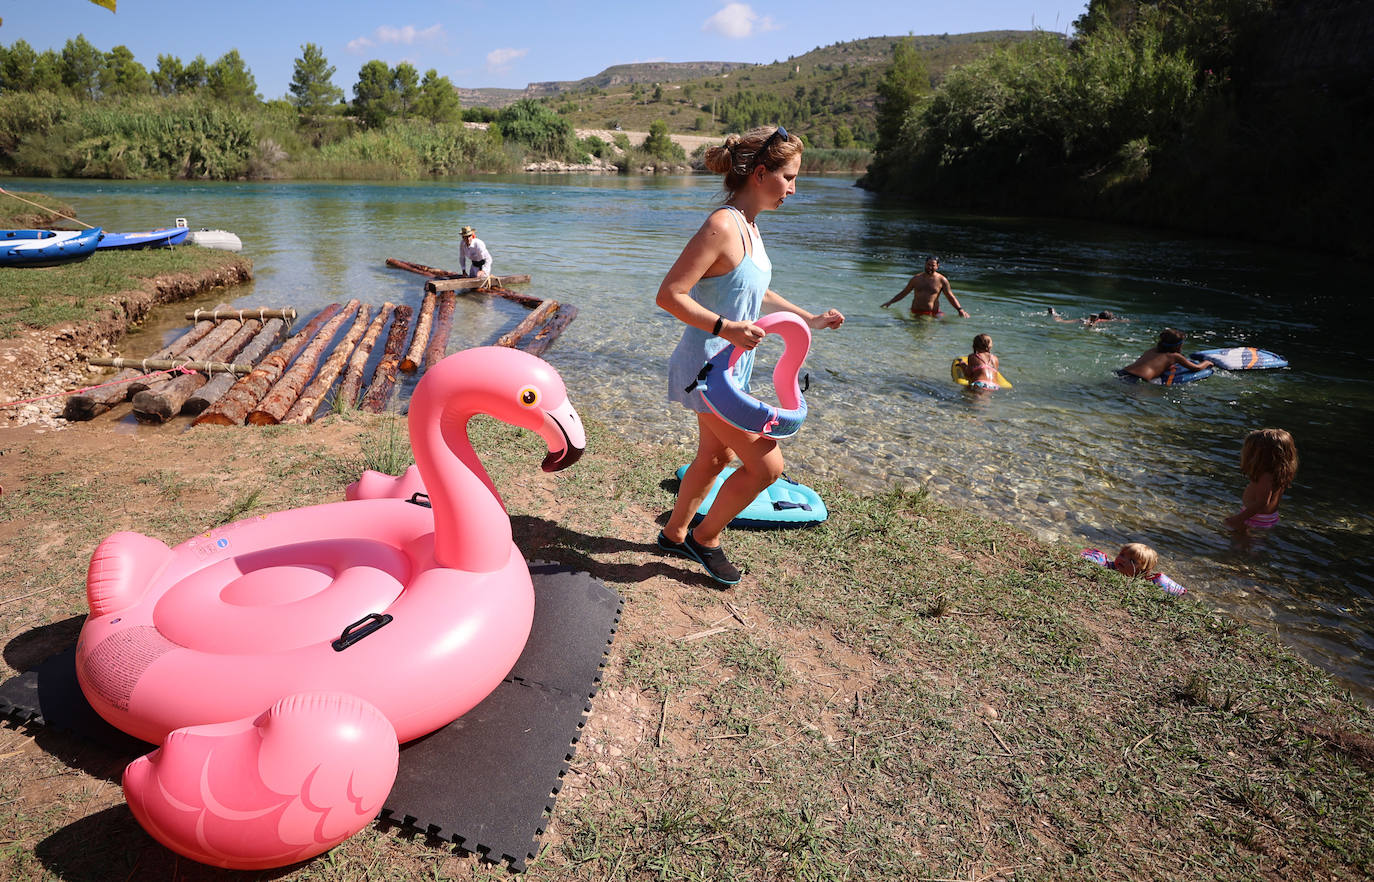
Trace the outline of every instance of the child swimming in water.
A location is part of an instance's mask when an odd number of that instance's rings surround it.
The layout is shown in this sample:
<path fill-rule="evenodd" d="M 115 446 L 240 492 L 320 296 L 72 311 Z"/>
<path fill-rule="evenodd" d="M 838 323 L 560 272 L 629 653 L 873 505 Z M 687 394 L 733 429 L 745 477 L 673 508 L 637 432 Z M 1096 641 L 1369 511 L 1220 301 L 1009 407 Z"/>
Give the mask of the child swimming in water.
<path fill-rule="evenodd" d="M 1268 528 L 1278 524 L 1278 506 L 1283 494 L 1292 485 L 1299 463 L 1295 442 L 1289 432 L 1281 429 L 1268 428 L 1252 431 L 1244 441 L 1241 453 L 1241 470 L 1250 480 L 1242 496 L 1242 510 L 1222 521 L 1231 529 L 1241 529 L 1245 527 Z"/>
<path fill-rule="evenodd" d="M 1180 353 L 1185 337 L 1181 332 L 1171 328 L 1166 328 L 1161 332 L 1156 346 L 1146 351 L 1132 364 L 1116 372 L 1121 378 L 1136 381 L 1150 381 L 1158 377 L 1167 369 L 1174 365 L 1181 365 L 1189 371 L 1195 371 L 1214 366 L 1209 359 L 1196 364 Z"/>
<path fill-rule="evenodd" d="M 1104 553 L 1095 548 L 1083 549 L 1081 556 L 1100 565 L 1116 571 L 1127 577 L 1141 577 L 1157 585 L 1169 594 L 1177 596 L 1186 593 L 1186 589 L 1162 573 L 1155 571 L 1158 561 L 1158 556 L 1155 550 L 1141 543 L 1128 543 L 1121 548 L 1114 560 L 1109 560 Z"/>
<path fill-rule="evenodd" d="M 978 334 L 973 341 L 973 351 L 966 359 L 965 376 L 969 382 L 969 387 L 973 389 L 991 391 L 998 389 L 997 376 L 999 368 L 999 359 L 991 353 L 992 341 L 988 334 Z"/>

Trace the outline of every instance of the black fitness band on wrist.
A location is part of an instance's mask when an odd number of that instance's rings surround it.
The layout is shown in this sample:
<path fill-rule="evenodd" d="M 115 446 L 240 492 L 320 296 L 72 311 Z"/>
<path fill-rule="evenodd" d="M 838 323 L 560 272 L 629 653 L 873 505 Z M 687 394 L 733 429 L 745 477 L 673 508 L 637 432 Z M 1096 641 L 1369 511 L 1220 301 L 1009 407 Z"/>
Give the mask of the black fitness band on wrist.
<path fill-rule="evenodd" d="M 718 315 L 717 319 L 712 330 L 712 336 L 718 336 L 722 328 L 724 320 L 723 317 Z"/>

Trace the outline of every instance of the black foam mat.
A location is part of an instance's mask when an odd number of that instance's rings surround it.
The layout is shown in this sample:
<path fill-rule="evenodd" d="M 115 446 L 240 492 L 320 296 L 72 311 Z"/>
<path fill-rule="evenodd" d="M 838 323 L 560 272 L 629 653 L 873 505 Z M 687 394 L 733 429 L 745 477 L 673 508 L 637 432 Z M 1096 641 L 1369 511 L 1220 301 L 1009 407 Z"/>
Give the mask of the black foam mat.
<path fill-rule="evenodd" d="M 456 844 L 493 862 L 505 861 L 517 872 L 535 855 L 571 759 L 620 618 L 622 601 L 616 592 L 588 574 L 538 561 L 530 565 L 536 600 L 531 637 L 510 675 L 481 703 L 449 726 L 402 746 L 396 780 L 378 823 L 397 825 Z M 0 714 L 18 722 L 65 731 L 103 745 L 131 760 L 151 748 L 110 726 L 90 708 L 76 681 L 74 646 L 48 659 L 33 669 L 0 684 Z"/>

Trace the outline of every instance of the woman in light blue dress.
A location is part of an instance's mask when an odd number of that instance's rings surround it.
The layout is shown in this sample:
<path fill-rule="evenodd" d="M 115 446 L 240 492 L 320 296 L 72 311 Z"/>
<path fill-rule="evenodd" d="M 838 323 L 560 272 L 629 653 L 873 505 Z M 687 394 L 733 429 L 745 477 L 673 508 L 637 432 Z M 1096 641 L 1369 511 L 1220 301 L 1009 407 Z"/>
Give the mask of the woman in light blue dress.
<path fill-rule="evenodd" d="M 802 142 L 779 125 L 728 136 L 723 146 L 710 148 L 705 155 L 706 168 L 724 175 L 725 205 L 711 214 L 684 249 L 662 282 L 655 303 L 687 325 L 669 361 L 669 398 L 695 413 L 699 428 L 698 452 L 683 478 L 674 510 L 656 542 L 661 549 L 695 560 L 719 583 L 736 584 L 741 575 L 720 547 L 720 535 L 725 526 L 783 473 L 783 458 L 775 440 L 736 428 L 710 412 L 698 391 L 686 391 L 707 359 L 731 343 L 746 351 L 735 369 L 746 390 L 755 349 L 765 332 L 754 323 L 763 312 L 787 311 L 798 315 L 813 329 L 838 328 L 845 319 L 835 308 L 816 315 L 794 305 L 769 288 L 772 269 L 755 222 L 761 212 L 777 209 L 794 190 L 801 163 Z M 720 472 L 736 457 L 743 464 L 724 482 L 707 514 L 693 530 L 689 525 Z"/>

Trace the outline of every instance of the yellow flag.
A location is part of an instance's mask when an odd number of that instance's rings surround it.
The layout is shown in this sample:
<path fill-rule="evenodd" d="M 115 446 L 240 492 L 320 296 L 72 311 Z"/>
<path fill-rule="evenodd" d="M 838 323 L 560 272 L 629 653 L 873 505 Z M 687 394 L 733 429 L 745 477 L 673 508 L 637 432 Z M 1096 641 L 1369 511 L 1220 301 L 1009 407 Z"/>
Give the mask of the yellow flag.
<path fill-rule="evenodd" d="M 116 0 L 91 0 L 94 4 L 107 8 L 112 12 L 116 12 Z"/>

